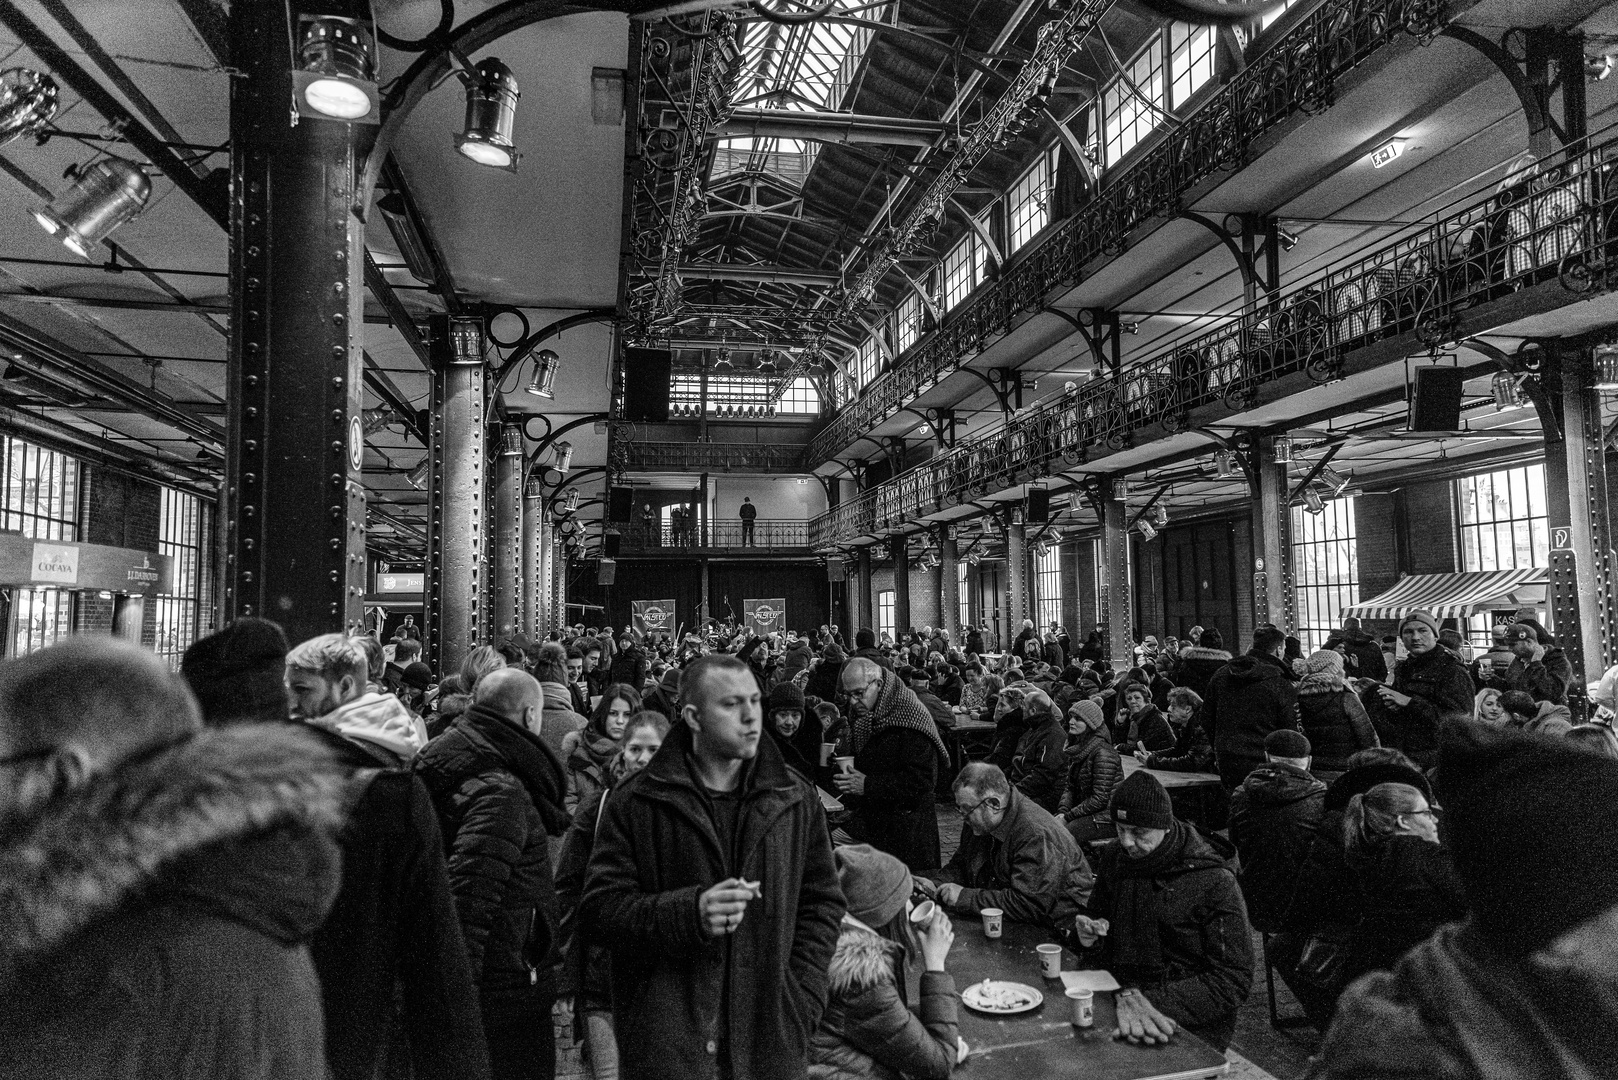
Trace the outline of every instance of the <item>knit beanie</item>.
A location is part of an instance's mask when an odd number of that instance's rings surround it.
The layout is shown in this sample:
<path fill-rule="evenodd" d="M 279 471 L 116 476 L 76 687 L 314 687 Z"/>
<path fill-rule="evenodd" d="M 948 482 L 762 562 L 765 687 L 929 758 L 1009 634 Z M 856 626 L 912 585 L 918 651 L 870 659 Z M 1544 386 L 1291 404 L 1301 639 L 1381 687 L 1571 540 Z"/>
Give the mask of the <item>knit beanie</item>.
<path fill-rule="evenodd" d="M 1304 674 L 1327 674 L 1336 676 L 1340 678 L 1345 675 L 1345 667 L 1343 655 L 1334 649 L 1321 649 L 1311 654 L 1304 662 Z"/>
<path fill-rule="evenodd" d="M 1274 757 L 1298 759 L 1311 757 L 1312 749 L 1309 740 L 1303 733 L 1290 729 L 1278 729 L 1269 733 L 1264 740 L 1264 749 L 1267 754 Z"/>
<path fill-rule="evenodd" d="M 1131 773 L 1114 789 L 1109 801 L 1109 814 L 1113 823 L 1139 828 L 1168 830 L 1173 825 L 1173 810 L 1169 795 L 1157 778 L 1144 769 Z"/>
<path fill-rule="evenodd" d="M 909 869 L 897 857 L 864 844 L 836 846 L 834 852 L 839 883 L 845 897 L 848 914 L 873 929 L 880 928 L 893 920 L 902 911 L 913 890 L 913 881 Z"/>
<path fill-rule="evenodd" d="M 427 664 L 417 661 L 406 666 L 401 675 L 401 681 L 407 686 L 420 690 L 427 690 L 432 684 L 433 679 L 431 669 Z"/>
<path fill-rule="evenodd" d="M 805 709 L 804 695 L 801 690 L 791 681 L 779 684 L 773 688 L 768 698 L 767 711 L 772 714 L 777 711 L 788 710 L 794 710 L 802 713 Z"/>
<path fill-rule="evenodd" d="M 1447 733 L 1440 750 L 1439 773 L 1446 814 L 1446 837 L 1476 925 L 1495 946 L 1524 956 L 1617 904 L 1612 883 L 1618 879 L 1618 831 L 1610 827 L 1610 809 L 1618 803 L 1618 763 L 1558 739 L 1475 725 L 1459 725 Z"/>
<path fill-rule="evenodd" d="M 1098 730 L 1106 723 L 1103 712 L 1097 703 L 1088 699 L 1083 699 L 1074 703 L 1069 711 L 1069 716 L 1079 718 L 1091 732 Z"/>
<path fill-rule="evenodd" d="M 235 620 L 220 631 L 195 641 L 184 653 L 180 670 L 199 702 L 206 723 L 213 725 L 237 722 L 287 721 L 291 710 L 284 682 L 285 660 L 288 649 L 287 637 L 277 623 L 250 617 Z"/>
<path fill-rule="evenodd" d="M 1417 610 L 1406 615 L 1399 625 L 1401 635 L 1404 628 L 1411 623 L 1417 623 L 1427 626 L 1436 638 L 1440 630 L 1439 623 L 1433 615 L 1423 610 Z"/>

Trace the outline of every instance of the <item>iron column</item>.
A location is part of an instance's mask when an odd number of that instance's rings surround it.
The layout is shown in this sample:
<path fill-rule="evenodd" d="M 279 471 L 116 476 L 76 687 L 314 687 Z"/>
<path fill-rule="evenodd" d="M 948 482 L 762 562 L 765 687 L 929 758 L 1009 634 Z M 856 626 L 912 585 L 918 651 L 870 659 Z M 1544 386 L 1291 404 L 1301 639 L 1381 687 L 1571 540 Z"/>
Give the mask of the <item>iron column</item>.
<path fill-rule="evenodd" d="M 1101 579 L 1098 589 L 1098 619 L 1102 624 L 1109 657 L 1116 671 L 1127 671 L 1133 662 L 1133 618 L 1127 509 L 1117 482 L 1108 477 L 1099 482 L 1102 507 L 1102 556 Z"/>
<path fill-rule="evenodd" d="M 960 603 L 960 584 L 958 546 L 953 526 L 944 526 L 939 529 L 940 585 L 940 623 L 950 644 L 958 647 L 963 644 L 959 617 Z"/>
<path fill-rule="evenodd" d="M 497 635 L 524 632 L 522 593 L 522 541 L 524 530 L 524 508 L 522 476 L 525 457 L 522 427 L 515 423 L 504 423 L 500 429 L 500 449 L 495 465 L 495 504 L 494 511 L 495 543 L 493 580 L 494 630 Z"/>
<path fill-rule="evenodd" d="M 524 490 L 521 533 L 521 596 L 522 604 L 521 631 L 536 642 L 543 637 L 544 617 L 544 592 L 543 573 L 544 565 L 542 516 L 543 508 L 543 488 L 536 476 L 529 479 Z"/>
<path fill-rule="evenodd" d="M 1251 453 L 1251 466 L 1256 488 L 1251 508 L 1254 552 L 1253 580 L 1255 621 L 1271 623 L 1290 634 L 1294 625 L 1294 605 L 1292 583 L 1291 518 L 1288 470 L 1286 463 L 1275 463 L 1275 440 L 1267 436 L 1256 441 Z"/>
<path fill-rule="evenodd" d="M 894 618 L 894 639 L 897 643 L 899 634 L 905 632 L 911 626 L 910 603 L 910 565 L 907 539 L 902 536 L 893 539 L 890 543 L 893 566 Z"/>
<path fill-rule="evenodd" d="M 1027 567 L 1026 528 L 1018 511 L 1013 511 L 1014 517 L 1007 527 L 1006 542 L 1008 573 L 1009 612 L 1008 642 L 1014 640 L 1022 631 L 1023 623 L 1029 616 L 1027 585 Z"/>
<path fill-rule="evenodd" d="M 486 429 L 483 421 L 487 400 L 482 320 L 439 316 L 432 320 L 431 350 L 434 366 L 430 444 L 431 474 L 428 525 L 428 579 L 427 610 L 429 646 L 439 672 L 455 672 L 476 641 L 481 621 L 480 603 L 485 541 L 484 472 Z"/>

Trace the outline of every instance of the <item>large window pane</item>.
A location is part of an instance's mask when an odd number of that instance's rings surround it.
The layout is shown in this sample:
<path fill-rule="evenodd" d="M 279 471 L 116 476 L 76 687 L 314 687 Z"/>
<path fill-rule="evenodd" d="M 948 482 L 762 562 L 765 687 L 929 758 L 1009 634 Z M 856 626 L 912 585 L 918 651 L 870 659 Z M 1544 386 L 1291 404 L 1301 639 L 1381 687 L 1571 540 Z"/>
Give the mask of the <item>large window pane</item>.
<path fill-rule="evenodd" d="M 894 623 L 895 613 L 895 593 L 891 590 L 878 591 L 877 598 L 877 609 L 876 613 L 877 623 L 876 631 L 879 637 L 883 634 L 889 635 L 893 640 L 897 641 L 897 635 Z"/>
<path fill-rule="evenodd" d="M 1058 549 L 1050 548 L 1042 554 L 1036 553 L 1035 566 L 1035 582 L 1037 602 L 1036 615 L 1036 626 L 1041 634 L 1053 623 L 1060 624 L 1062 604 L 1064 600 L 1060 570 L 1060 557 Z"/>
<path fill-rule="evenodd" d="M 203 554 L 211 543 L 211 506 L 193 495 L 164 487 L 161 491 L 159 534 L 159 552 L 171 558 L 173 571 L 170 591 L 155 597 L 155 650 L 177 668 L 184 651 L 206 630 L 201 626 L 205 599 L 201 579 Z"/>
<path fill-rule="evenodd" d="M 1322 647 L 1329 634 L 1339 626 L 1342 609 L 1358 602 L 1358 567 L 1352 498 L 1328 500 L 1320 514 L 1314 514 L 1299 506 L 1292 510 L 1294 579 L 1299 639 L 1306 653 Z"/>
<path fill-rule="evenodd" d="M 1459 509 L 1461 569 L 1468 571 L 1519 569 L 1548 566 L 1549 554 L 1544 464 L 1537 464 L 1466 477 L 1456 482 L 1456 497 Z M 1474 645 L 1486 645 L 1490 639 L 1490 618 L 1485 614 L 1466 619 L 1466 635 Z"/>
<path fill-rule="evenodd" d="M 1114 165 L 1143 139 L 1160 123 L 1165 93 L 1161 37 L 1156 35 L 1126 68 L 1128 83 L 1122 77 L 1114 79 L 1104 91 L 1102 106 L 1102 127 L 1106 166 Z"/>
<path fill-rule="evenodd" d="M 1175 23 L 1170 26 L 1171 53 L 1170 58 L 1171 85 L 1170 90 L 1171 107 L 1178 109 L 1214 76 L 1215 38 L 1214 27 Z"/>

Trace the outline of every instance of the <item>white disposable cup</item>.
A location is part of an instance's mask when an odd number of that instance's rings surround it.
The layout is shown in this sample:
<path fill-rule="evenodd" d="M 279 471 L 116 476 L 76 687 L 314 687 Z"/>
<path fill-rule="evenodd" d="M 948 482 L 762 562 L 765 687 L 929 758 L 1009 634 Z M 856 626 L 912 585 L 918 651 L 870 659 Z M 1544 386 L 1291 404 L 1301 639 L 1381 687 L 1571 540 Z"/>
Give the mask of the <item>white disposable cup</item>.
<path fill-rule="evenodd" d="M 909 916 L 910 921 L 919 929 L 924 928 L 929 924 L 937 909 L 936 904 L 931 900 L 925 900 L 914 906 Z"/>
<path fill-rule="evenodd" d="M 837 756 L 835 759 L 839 773 L 846 774 L 853 771 L 855 758 L 852 756 Z"/>
<path fill-rule="evenodd" d="M 1061 977 L 1061 965 L 1062 947 L 1057 944 L 1039 944 L 1036 950 L 1039 955 L 1043 977 L 1047 979 L 1056 979 Z"/>
<path fill-rule="evenodd" d="M 825 766 L 829 762 L 833 755 L 836 748 L 836 743 L 823 743 L 820 748 L 820 765 Z"/>
<path fill-rule="evenodd" d="M 1071 1022 L 1073 1026 L 1084 1028 L 1092 1027 L 1094 1022 L 1093 1004 L 1094 992 L 1087 988 L 1074 988 L 1066 990 L 1066 996 L 1069 1000 L 1071 1008 Z"/>
<path fill-rule="evenodd" d="M 1002 928 L 1003 910 L 996 908 L 985 908 L 980 911 L 984 933 L 987 938 L 996 939 L 1002 937 Z"/>

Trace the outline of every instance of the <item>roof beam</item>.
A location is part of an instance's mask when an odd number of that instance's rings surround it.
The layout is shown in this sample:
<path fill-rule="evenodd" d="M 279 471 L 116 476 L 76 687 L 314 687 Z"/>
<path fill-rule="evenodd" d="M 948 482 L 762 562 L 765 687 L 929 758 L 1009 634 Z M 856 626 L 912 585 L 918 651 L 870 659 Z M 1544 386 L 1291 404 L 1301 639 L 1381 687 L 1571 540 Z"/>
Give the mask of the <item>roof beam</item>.
<path fill-rule="evenodd" d="M 787 138 L 828 143 L 914 146 L 929 147 L 952 128 L 940 122 L 848 113 L 740 108 L 732 111 L 726 122 L 710 134 L 710 138 Z"/>
<path fill-rule="evenodd" d="M 811 271 L 796 268 L 766 265 L 716 264 L 690 264 L 678 266 L 677 275 L 684 280 L 708 280 L 783 284 L 828 287 L 841 283 L 841 275 L 836 273 Z"/>

